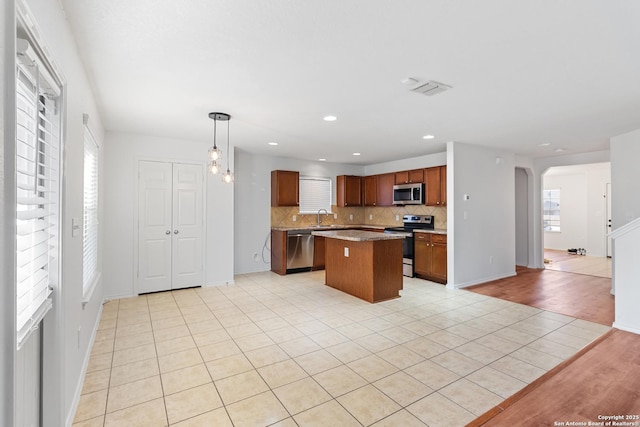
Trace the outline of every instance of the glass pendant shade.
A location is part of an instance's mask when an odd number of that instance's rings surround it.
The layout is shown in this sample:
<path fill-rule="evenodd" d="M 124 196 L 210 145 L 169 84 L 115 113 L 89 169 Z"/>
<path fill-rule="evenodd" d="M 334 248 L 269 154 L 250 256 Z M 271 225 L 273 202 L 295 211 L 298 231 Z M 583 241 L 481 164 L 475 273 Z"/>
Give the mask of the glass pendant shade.
<path fill-rule="evenodd" d="M 217 162 L 218 161 L 211 161 L 209 164 L 209 172 L 214 175 L 219 173 L 220 171 L 220 167 Z"/>
<path fill-rule="evenodd" d="M 222 158 L 222 154 L 221 150 L 216 147 L 216 145 L 215 145 L 210 148 L 208 152 L 208 156 L 210 161 L 217 161 L 221 159 Z"/>
<path fill-rule="evenodd" d="M 233 175 L 229 169 L 227 169 L 223 176 L 223 181 L 226 183 L 231 183 L 235 180 L 234 179 Z"/>

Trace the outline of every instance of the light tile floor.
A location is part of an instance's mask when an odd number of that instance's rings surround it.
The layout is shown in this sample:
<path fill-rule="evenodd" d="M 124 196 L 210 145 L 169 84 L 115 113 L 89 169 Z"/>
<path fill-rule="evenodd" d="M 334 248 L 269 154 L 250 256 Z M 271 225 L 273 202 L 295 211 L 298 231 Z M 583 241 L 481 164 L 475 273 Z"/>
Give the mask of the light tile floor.
<path fill-rule="evenodd" d="M 462 426 L 521 389 L 609 329 L 605 326 L 461 290 L 450 290 L 441 285 L 417 279 L 405 278 L 401 298 L 373 305 L 323 285 L 324 271 L 281 276 L 268 272 L 237 276 L 235 285 L 182 290 L 111 301 L 104 306 L 73 426 L 307 426 L 400 426 Z"/>
<path fill-rule="evenodd" d="M 552 261 L 544 265 L 546 269 L 589 275 L 608 278 L 612 278 L 612 259 L 607 257 L 597 257 L 588 255 L 584 256 L 578 255 L 567 255 L 567 251 L 562 251 L 550 249 L 545 249 L 544 253 L 546 258 Z"/>

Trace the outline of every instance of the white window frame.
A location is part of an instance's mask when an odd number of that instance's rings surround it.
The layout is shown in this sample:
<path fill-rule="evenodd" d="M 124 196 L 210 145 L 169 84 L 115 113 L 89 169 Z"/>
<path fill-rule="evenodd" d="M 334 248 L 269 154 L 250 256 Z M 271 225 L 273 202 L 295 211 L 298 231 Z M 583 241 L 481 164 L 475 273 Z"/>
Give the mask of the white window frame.
<path fill-rule="evenodd" d="M 561 209 L 560 205 L 561 195 L 561 189 L 557 188 L 543 189 L 543 228 L 544 232 L 554 232 L 558 233 L 561 232 Z M 551 204 L 557 204 L 556 207 L 551 208 Z M 557 212 L 551 215 L 551 211 Z"/>
<path fill-rule="evenodd" d="M 60 284 L 61 219 L 62 137 L 62 116 L 61 109 L 62 87 L 47 66 L 47 62 L 38 55 L 27 40 L 18 39 L 18 57 L 16 63 L 16 276 L 16 316 L 17 348 L 20 349 L 53 305 L 51 291 Z"/>
<path fill-rule="evenodd" d="M 299 176 L 299 214 L 316 214 L 319 210 L 324 209 L 331 214 L 332 203 L 332 182 L 331 178 L 306 176 Z"/>
<path fill-rule="evenodd" d="M 83 192 L 83 305 L 89 301 L 101 274 L 98 269 L 99 233 L 99 179 L 100 147 L 96 139 L 88 126 L 88 115 L 85 114 L 83 118 L 84 124 L 84 169 Z"/>

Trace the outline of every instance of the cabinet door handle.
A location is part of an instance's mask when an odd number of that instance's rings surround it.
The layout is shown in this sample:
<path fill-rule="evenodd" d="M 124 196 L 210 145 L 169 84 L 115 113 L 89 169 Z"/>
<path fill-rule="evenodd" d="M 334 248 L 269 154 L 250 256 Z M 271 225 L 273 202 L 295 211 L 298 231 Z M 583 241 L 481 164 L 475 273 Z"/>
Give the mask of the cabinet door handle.
<path fill-rule="evenodd" d="M 171 233 L 171 231 L 170 230 L 166 230 L 165 233 L 166 235 L 170 235 Z"/>
<path fill-rule="evenodd" d="M 176 236 L 179 232 L 180 231 L 176 229 L 175 231 L 174 229 L 174 234 L 176 234 Z"/>

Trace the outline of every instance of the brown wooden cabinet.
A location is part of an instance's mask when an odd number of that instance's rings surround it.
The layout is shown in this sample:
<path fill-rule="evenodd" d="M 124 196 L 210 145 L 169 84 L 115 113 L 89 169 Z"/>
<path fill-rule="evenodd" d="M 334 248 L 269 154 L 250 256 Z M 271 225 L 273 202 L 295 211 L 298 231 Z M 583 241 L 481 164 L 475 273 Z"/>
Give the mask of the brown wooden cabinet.
<path fill-rule="evenodd" d="M 364 206 L 376 206 L 377 200 L 377 176 L 373 175 L 371 176 L 366 176 L 362 178 L 363 184 L 363 201 Z"/>
<path fill-rule="evenodd" d="M 295 171 L 273 170 L 271 173 L 271 207 L 295 206 L 299 206 L 299 172 Z"/>
<path fill-rule="evenodd" d="M 424 176 L 423 169 L 416 169 L 418 170 L 403 171 L 395 173 L 395 184 L 418 183 L 423 183 Z"/>
<path fill-rule="evenodd" d="M 422 278 L 440 283 L 446 284 L 447 280 L 447 236 L 442 234 L 424 233 L 414 233 L 414 272 L 416 276 Z"/>
<path fill-rule="evenodd" d="M 395 183 L 395 173 L 387 173 L 387 174 L 376 175 L 377 180 L 376 185 L 376 206 L 393 206 L 393 186 Z"/>
<path fill-rule="evenodd" d="M 426 184 L 425 189 L 426 193 L 425 198 L 425 205 L 430 206 L 442 206 L 446 205 L 446 165 L 444 166 L 433 167 L 424 169 L 424 176 Z"/>
<path fill-rule="evenodd" d="M 312 270 L 321 270 L 325 268 L 325 237 L 321 236 L 314 236 L 314 247 L 313 266 Z"/>
<path fill-rule="evenodd" d="M 271 271 L 281 275 L 286 275 L 287 251 L 287 231 L 273 230 L 271 232 Z"/>
<path fill-rule="evenodd" d="M 362 206 L 362 177 L 358 176 L 342 175 L 337 176 L 336 184 L 337 192 L 336 199 L 338 207 L 343 207 Z"/>

